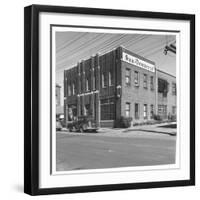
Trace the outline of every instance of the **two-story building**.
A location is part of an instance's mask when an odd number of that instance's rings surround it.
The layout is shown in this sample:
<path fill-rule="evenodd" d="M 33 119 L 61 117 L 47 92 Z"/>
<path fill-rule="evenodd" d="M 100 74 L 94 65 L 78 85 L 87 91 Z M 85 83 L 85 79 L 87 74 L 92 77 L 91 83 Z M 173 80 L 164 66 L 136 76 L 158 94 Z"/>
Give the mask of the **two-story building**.
<path fill-rule="evenodd" d="M 113 50 L 102 55 L 97 54 L 87 59 L 77 63 L 77 65 L 64 71 L 64 113 L 66 121 L 72 120 L 74 116 L 90 115 L 94 117 L 97 123 L 101 126 L 113 126 L 115 121 L 122 116 L 128 117 L 132 117 L 133 123 L 137 123 L 145 121 L 152 120 L 155 114 L 160 115 L 164 119 L 165 119 L 172 115 L 176 115 L 176 77 L 157 69 L 155 63 L 120 46 Z"/>

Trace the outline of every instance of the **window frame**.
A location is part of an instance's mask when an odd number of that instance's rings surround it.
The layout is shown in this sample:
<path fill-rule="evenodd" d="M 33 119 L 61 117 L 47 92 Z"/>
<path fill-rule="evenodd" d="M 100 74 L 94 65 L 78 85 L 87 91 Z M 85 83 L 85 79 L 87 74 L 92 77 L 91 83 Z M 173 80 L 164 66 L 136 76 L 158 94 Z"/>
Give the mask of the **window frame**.
<path fill-rule="evenodd" d="M 139 103 L 135 103 L 134 106 L 135 104 L 135 110 L 134 114 L 135 114 L 135 119 L 140 119 L 140 113 L 139 109 L 140 111 L 139 107 Z M 137 106 L 137 112 L 136 111 L 136 104 Z M 137 114 L 136 116 L 136 112 Z"/>
<path fill-rule="evenodd" d="M 131 69 L 130 68 L 126 68 L 125 75 L 125 83 L 126 87 L 130 87 L 131 85 Z M 127 76 L 127 72 L 129 72 L 128 74 Z M 129 80 L 128 82 L 126 81 Z M 127 78 L 128 78 L 128 79 L 127 80 Z"/>
<path fill-rule="evenodd" d="M 139 72 L 135 70 L 134 73 L 134 85 L 137 87 L 139 87 L 140 84 L 139 83 L 140 78 L 139 77 Z M 137 79 L 136 78 L 136 73 L 137 75 Z M 137 82 L 136 84 L 136 79 L 137 81 Z"/>
<path fill-rule="evenodd" d="M 125 105 L 125 117 L 131 117 L 130 116 L 131 106 L 131 103 L 130 102 L 126 102 Z M 129 115 L 127 116 L 127 111 L 129 112 Z M 127 108 L 127 104 L 129 106 L 128 110 Z"/>
<path fill-rule="evenodd" d="M 144 119 L 148 119 L 148 105 L 147 104 L 143 104 L 143 117 Z M 146 117 L 145 115 L 146 112 Z M 145 109 L 146 107 L 146 111 Z"/>
<path fill-rule="evenodd" d="M 105 72 L 102 72 L 101 79 L 101 86 L 102 88 L 106 88 L 106 81 L 105 83 L 106 79 L 105 75 L 106 77 Z"/>
<path fill-rule="evenodd" d="M 150 76 L 150 88 L 153 92 L 154 88 L 154 76 Z"/>
<path fill-rule="evenodd" d="M 144 73 L 143 76 L 143 88 L 148 89 L 148 78 L 147 74 Z M 146 77 L 146 78 L 145 79 L 145 77 Z"/>
<path fill-rule="evenodd" d="M 70 96 L 72 95 L 71 86 L 72 85 L 68 84 L 67 89 L 67 95 Z"/>

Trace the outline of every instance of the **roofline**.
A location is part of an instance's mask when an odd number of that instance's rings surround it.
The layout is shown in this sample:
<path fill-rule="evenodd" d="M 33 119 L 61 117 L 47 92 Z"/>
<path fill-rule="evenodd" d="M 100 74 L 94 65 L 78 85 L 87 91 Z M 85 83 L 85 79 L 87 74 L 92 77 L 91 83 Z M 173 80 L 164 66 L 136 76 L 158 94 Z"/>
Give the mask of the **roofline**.
<path fill-rule="evenodd" d="M 165 74 L 173 77 L 175 78 L 177 77 L 169 73 L 162 70 L 156 68 L 156 71 L 158 71 Z"/>
<path fill-rule="evenodd" d="M 96 54 L 87 58 L 88 59 L 81 59 L 83 60 L 76 62 L 78 63 L 82 63 L 80 62 L 85 61 L 91 59 L 91 58 L 97 56 L 95 55 L 99 55 L 99 57 L 100 57 L 117 49 L 120 48 L 124 49 L 129 52 L 135 56 L 136 56 L 141 59 L 143 59 L 143 60 L 152 64 L 155 65 L 155 70 L 165 74 L 173 77 L 175 78 L 177 77 L 173 75 L 162 70 L 156 68 L 156 64 L 155 62 L 148 59 L 144 57 L 137 54 L 136 54 L 128 49 L 121 45 L 118 46 L 118 47 L 111 49 L 113 50 L 108 51 L 103 54 L 100 54 L 99 52 Z M 72 69 L 77 67 L 77 65 L 75 65 L 69 68 L 63 70 L 65 71 L 72 70 Z"/>

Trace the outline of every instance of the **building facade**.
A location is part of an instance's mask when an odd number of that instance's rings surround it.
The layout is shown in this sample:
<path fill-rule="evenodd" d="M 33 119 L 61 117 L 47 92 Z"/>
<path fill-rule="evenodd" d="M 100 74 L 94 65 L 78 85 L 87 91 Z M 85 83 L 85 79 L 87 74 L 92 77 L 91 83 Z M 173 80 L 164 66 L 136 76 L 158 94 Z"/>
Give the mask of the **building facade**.
<path fill-rule="evenodd" d="M 113 50 L 102 55 L 97 54 L 86 60 L 83 60 L 72 68 L 64 71 L 64 113 L 66 122 L 74 117 L 85 115 L 89 115 L 94 117 L 97 123 L 101 126 L 114 126 L 114 122 L 121 117 L 131 117 L 133 123 L 137 123 L 152 120 L 155 114 L 160 116 L 163 120 L 172 115 L 176 116 L 176 79 L 175 77 L 160 70 L 157 70 L 155 63 L 128 50 L 121 46 Z"/>
<path fill-rule="evenodd" d="M 56 106 L 60 106 L 61 104 L 61 93 L 60 95 L 61 91 L 61 86 L 57 84 L 56 85 Z"/>

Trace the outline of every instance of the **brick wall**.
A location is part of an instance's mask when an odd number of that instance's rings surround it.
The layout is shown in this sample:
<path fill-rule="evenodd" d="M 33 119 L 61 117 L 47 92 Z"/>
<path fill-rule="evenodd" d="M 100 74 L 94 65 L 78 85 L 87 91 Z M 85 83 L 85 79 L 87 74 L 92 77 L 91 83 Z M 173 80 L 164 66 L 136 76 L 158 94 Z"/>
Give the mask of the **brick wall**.
<path fill-rule="evenodd" d="M 130 103 L 130 115 L 133 119 L 133 124 L 151 119 L 151 105 L 153 105 L 154 114 L 156 113 L 158 104 L 166 104 L 168 108 L 168 112 L 172 112 L 172 107 L 176 105 L 176 96 L 172 95 L 172 82 L 176 82 L 175 77 L 157 70 L 157 76 L 155 71 L 147 70 L 122 60 L 122 56 L 123 52 L 130 54 L 154 66 L 155 63 L 147 59 L 133 53 L 122 47 L 118 47 L 118 48 L 103 55 L 98 54 L 86 60 L 83 60 L 74 67 L 64 71 L 64 92 L 65 116 L 67 116 L 68 108 L 72 105 L 76 105 L 77 109 L 77 115 L 79 116 L 84 114 L 84 106 L 88 105 L 92 111 L 92 114 L 98 123 L 101 121 L 101 103 L 104 102 L 104 103 L 112 101 L 115 107 L 113 117 L 111 121 L 120 118 L 121 116 L 125 116 L 126 103 Z M 157 88 L 156 83 L 156 76 L 165 79 L 169 82 L 169 90 L 167 98 L 163 98 L 160 94 L 156 95 Z M 126 69 L 130 69 L 130 84 L 128 87 L 125 81 Z M 139 118 L 135 119 L 135 104 L 137 103 L 139 107 Z M 137 71 L 139 75 L 139 81 L 137 86 L 135 83 L 135 71 Z M 144 118 L 144 104 L 147 104 L 147 118 Z M 144 73 L 147 77 L 147 87 L 144 89 Z M 153 77 L 153 89 L 151 88 L 150 77 Z M 72 87 L 73 83 L 75 86 L 75 93 L 72 93 L 73 88 Z M 69 97 L 69 85 L 71 89 L 71 94 Z M 105 87 L 101 84 L 104 78 Z M 109 83 L 109 78 L 113 80 Z"/>
<path fill-rule="evenodd" d="M 150 120 L 150 107 L 152 104 L 154 108 L 154 112 L 155 112 L 155 108 L 156 98 L 155 91 L 156 87 L 155 82 L 156 77 L 155 76 L 155 71 L 154 73 L 138 67 L 134 65 L 127 63 L 122 60 L 121 63 L 121 71 L 122 89 L 121 106 L 121 110 L 122 116 L 125 116 L 125 107 L 126 103 L 130 103 L 130 115 L 133 119 L 133 123 L 137 123 L 143 121 Z M 125 81 L 126 69 L 130 70 L 131 79 L 130 77 L 130 85 L 128 86 L 127 87 Z M 139 106 L 139 119 L 135 119 L 135 106 L 136 102 Z M 139 83 L 137 86 L 134 81 L 134 77 L 135 71 L 137 71 L 139 75 Z M 144 88 L 143 79 L 144 74 L 148 75 L 147 76 L 147 88 Z M 144 104 L 147 104 L 147 119 L 144 119 L 144 114 L 143 110 L 144 108 Z M 151 75 L 153 77 L 154 85 L 153 83 L 154 88 L 153 90 L 151 89 L 150 84 L 150 79 Z M 140 59 L 144 59 L 141 56 Z M 125 51 L 127 50 L 122 50 Z M 129 54 L 131 53 L 130 51 Z"/>

